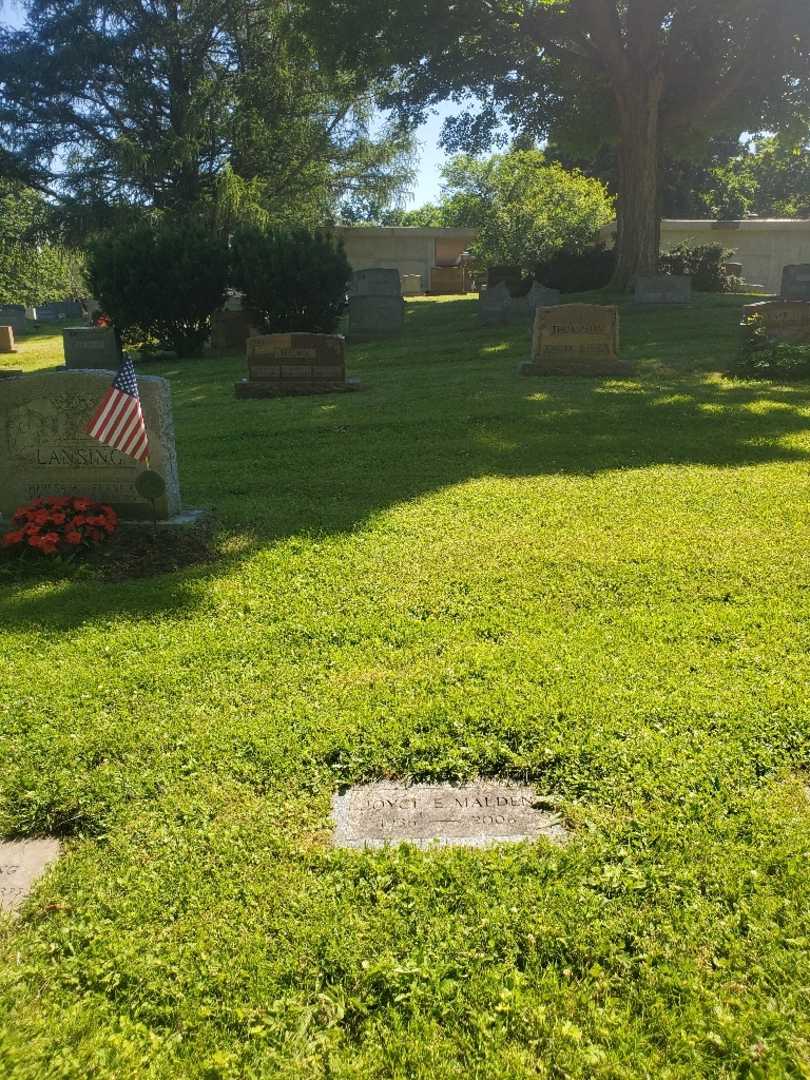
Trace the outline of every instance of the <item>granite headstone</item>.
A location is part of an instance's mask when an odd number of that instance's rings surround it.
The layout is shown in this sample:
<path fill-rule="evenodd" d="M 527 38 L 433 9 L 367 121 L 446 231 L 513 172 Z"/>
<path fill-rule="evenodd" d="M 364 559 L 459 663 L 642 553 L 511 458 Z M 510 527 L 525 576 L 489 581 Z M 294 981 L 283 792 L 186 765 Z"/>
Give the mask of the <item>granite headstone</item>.
<path fill-rule="evenodd" d="M 337 335 L 292 333 L 252 336 L 247 341 L 248 379 L 236 384 L 236 397 L 243 398 L 289 396 L 342 392 L 359 389 L 358 382 L 346 379 L 344 337 Z"/>
<path fill-rule="evenodd" d="M 68 369 L 99 369 L 116 371 L 119 366 L 121 358 L 115 332 L 112 327 L 85 327 L 66 327 L 63 331 L 63 343 L 65 364 Z"/>
<path fill-rule="evenodd" d="M 801 264 L 797 265 L 788 265 L 783 268 L 781 291 L 781 299 L 789 301 L 810 301 L 810 264 Z"/>
<path fill-rule="evenodd" d="M 371 295 L 401 297 L 402 289 L 400 275 L 398 269 L 380 268 L 368 268 L 356 271 L 352 276 L 350 291 L 353 296 Z"/>
<path fill-rule="evenodd" d="M 41 496 L 85 496 L 112 505 L 124 520 L 152 520 L 152 507 L 137 492 L 134 484 L 144 465 L 89 437 L 84 429 L 112 382 L 112 372 L 62 370 L 30 374 L 0 380 L 0 513 L 9 517 L 17 507 Z M 149 439 L 150 467 L 162 477 L 166 490 L 154 507 L 158 520 L 167 520 L 179 514 L 181 508 L 169 382 L 156 376 L 138 376 L 138 386 Z"/>
<path fill-rule="evenodd" d="M 505 281 L 500 281 L 496 285 L 483 288 L 479 295 L 478 311 L 480 323 L 485 326 L 506 325 L 509 321 L 509 311 L 511 300 L 509 289 Z"/>
<path fill-rule="evenodd" d="M 521 366 L 521 373 L 527 375 L 579 375 L 596 376 L 627 373 L 630 367 L 619 359 L 619 310 L 614 306 L 579 304 L 568 304 L 555 307 L 538 309 L 535 316 L 531 362 Z"/>
<path fill-rule="evenodd" d="M 692 290 L 692 280 L 690 275 L 671 275 L 658 274 L 654 275 L 640 275 L 636 278 L 634 302 L 638 304 L 657 305 L 681 305 L 690 303 Z"/>
<path fill-rule="evenodd" d="M 369 340 L 380 337 L 394 336 L 402 332 L 404 317 L 404 302 L 400 295 L 361 294 L 349 296 L 349 325 L 348 334 L 351 341 Z"/>
<path fill-rule="evenodd" d="M 810 301 L 779 301 L 767 301 L 745 306 L 743 310 L 743 325 L 750 316 L 760 316 L 764 321 L 766 336 L 778 341 L 802 344 L 810 344 Z"/>

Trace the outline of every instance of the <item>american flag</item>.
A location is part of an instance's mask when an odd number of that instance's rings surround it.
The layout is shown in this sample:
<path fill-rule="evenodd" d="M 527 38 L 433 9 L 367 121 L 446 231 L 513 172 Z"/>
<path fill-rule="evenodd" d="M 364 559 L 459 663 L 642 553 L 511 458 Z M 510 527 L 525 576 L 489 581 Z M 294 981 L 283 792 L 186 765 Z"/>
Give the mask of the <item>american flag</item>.
<path fill-rule="evenodd" d="M 147 433 L 141 406 L 134 367 L 132 359 L 125 353 L 113 384 L 104 396 L 85 429 L 89 435 L 103 444 L 111 447 L 139 461 L 147 460 L 149 451 Z"/>

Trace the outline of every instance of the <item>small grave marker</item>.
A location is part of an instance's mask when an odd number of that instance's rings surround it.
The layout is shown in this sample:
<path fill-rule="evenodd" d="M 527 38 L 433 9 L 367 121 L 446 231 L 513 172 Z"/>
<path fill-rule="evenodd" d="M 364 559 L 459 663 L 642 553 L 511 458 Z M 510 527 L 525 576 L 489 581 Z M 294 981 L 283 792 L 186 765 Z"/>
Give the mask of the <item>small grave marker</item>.
<path fill-rule="evenodd" d="M 788 265 L 783 268 L 781 291 L 781 299 L 788 301 L 810 301 L 810 264 L 801 264 L 797 265 Z"/>
<path fill-rule="evenodd" d="M 0 840 L 0 912 L 15 912 L 30 893 L 34 884 L 57 859 L 60 853 L 60 847 L 57 840 L 49 838 L 17 841 Z"/>
<path fill-rule="evenodd" d="M 7 354 L 16 353 L 13 325 L 0 325 L 0 353 Z"/>
<path fill-rule="evenodd" d="M 537 309 L 534 326 L 531 362 L 521 365 L 520 372 L 525 375 L 564 375 L 599 376 L 613 374 L 626 374 L 631 368 L 619 359 L 619 310 L 614 306 L 579 304 L 568 304 L 555 307 Z"/>
<path fill-rule="evenodd" d="M 120 349 L 113 327 L 66 327 L 63 331 L 63 344 L 66 368 L 71 369 L 116 371 L 121 363 Z"/>
<path fill-rule="evenodd" d="M 555 806 L 555 800 L 538 796 L 532 787 L 493 780 L 481 780 L 464 785 L 446 784 L 402 785 L 386 782 L 358 786 L 333 798 L 334 844 L 339 847 L 358 848 L 380 848 L 391 844 L 409 843 L 418 847 L 451 846 L 488 847 L 500 843 L 532 840 L 542 837 L 560 845 L 568 839 L 569 832 Z"/>
<path fill-rule="evenodd" d="M 399 294 L 371 294 L 363 293 L 349 296 L 349 339 L 355 342 L 396 335 L 402 332 L 405 303 Z"/>
<path fill-rule="evenodd" d="M 251 336 L 247 341 L 248 379 L 236 384 L 235 389 L 237 398 L 252 398 L 333 393 L 361 389 L 357 380 L 346 380 L 344 337 L 337 335 L 292 333 Z"/>
<path fill-rule="evenodd" d="M 400 297 L 402 293 L 402 288 L 400 276 L 398 269 L 380 268 L 369 268 L 354 272 L 351 280 L 350 293 L 355 296 L 371 295 Z"/>

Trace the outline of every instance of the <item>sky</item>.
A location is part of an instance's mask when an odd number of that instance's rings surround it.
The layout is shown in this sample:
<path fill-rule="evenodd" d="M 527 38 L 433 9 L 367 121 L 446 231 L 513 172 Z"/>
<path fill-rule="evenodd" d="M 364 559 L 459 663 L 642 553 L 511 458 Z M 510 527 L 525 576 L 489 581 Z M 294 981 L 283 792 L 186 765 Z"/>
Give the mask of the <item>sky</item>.
<path fill-rule="evenodd" d="M 419 145 L 419 161 L 416 178 L 411 197 L 405 201 L 406 207 L 413 207 L 436 201 L 439 195 L 441 169 L 447 157 L 438 145 L 443 120 L 454 111 L 455 106 L 448 102 L 437 108 L 436 113 L 416 132 Z M 23 11 L 14 0 L 0 0 L 0 22 L 19 28 L 23 22 Z"/>

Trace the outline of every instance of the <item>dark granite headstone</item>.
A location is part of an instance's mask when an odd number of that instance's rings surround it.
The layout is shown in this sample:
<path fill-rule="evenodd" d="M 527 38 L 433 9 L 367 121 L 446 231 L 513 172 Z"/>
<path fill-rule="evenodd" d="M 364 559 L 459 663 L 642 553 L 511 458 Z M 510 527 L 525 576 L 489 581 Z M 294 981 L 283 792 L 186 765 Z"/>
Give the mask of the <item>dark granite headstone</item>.
<path fill-rule="evenodd" d="M 252 336 L 247 342 L 248 379 L 236 384 L 235 389 L 237 398 L 277 397 L 342 392 L 359 389 L 359 383 L 346 379 L 344 337 L 336 335 L 292 333 Z"/>
<path fill-rule="evenodd" d="M 404 302 L 400 295 L 361 294 L 349 296 L 349 328 L 348 332 L 350 341 L 372 340 L 376 338 L 394 336 L 402 332 L 404 316 Z"/>
<path fill-rule="evenodd" d="M 121 361 L 119 349 L 114 329 L 110 327 L 66 327 L 63 331 L 63 343 L 66 368 L 83 370 L 92 369 L 117 370 Z"/>
<path fill-rule="evenodd" d="M 791 301 L 810 301 L 810 264 L 786 265 L 783 270 L 781 292 L 781 299 Z"/>

